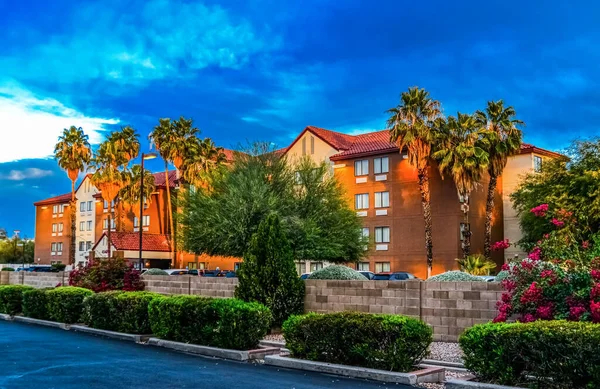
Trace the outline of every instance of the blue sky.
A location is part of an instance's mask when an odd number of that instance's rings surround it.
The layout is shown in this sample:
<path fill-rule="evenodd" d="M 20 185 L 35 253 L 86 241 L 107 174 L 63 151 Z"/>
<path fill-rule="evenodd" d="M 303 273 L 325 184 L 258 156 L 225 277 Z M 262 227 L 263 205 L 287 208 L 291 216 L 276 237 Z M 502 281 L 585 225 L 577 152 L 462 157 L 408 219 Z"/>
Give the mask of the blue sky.
<path fill-rule="evenodd" d="M 149 148 L 145 137 L 160 117 L 192 117 L 204 136 L 210 136 L 221 146 L 232 147 L 250 140 L 266 140 L 285 146 L 308 124 L 351 133 L 385 128 L 385 110 L 397 104 L 399 93 L 414 85 L 424 87 L 443 104 L 446 115 L 483 109 L 487 100 L 504 98 L 526 123 L 525 140 L 544 148 L 559 149 L 575 138 L 595 135 L 600 117 L 600 6 L 596 2 L 532 1 L 448 1 L 410 2 L 396 0 L 358 1 L 292 0 L 202 1 L 164 0 L 44 1 L 32 0 L 19 2 L 0 0 L 0 193 L 0 227 L 19 230 L 31 237 L 34 232 L 34 201 L 69 191 L 69 181 L 49 156 L 60 130 L 71 125 L 82 126 L 94 144 L 101 141 L 106 131 L 130 124 L 142 135 L 144 151 Z M 150 166 L 159 170 L 159 161 Z"/>

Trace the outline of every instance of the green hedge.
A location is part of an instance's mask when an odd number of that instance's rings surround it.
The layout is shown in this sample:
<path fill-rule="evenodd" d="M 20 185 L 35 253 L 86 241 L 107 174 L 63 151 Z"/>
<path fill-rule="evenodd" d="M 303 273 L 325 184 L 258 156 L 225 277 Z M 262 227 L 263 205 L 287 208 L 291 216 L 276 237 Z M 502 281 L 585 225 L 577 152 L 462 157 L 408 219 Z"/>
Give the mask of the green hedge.
<path fill-rule="evenodd" d="M 86 324 L 92 327 L 102 329 L 129 333 L 142 334 L 147 334 L 151 333 L 148 315 L 148 307 L 149 303 L 152 299 L 162 296 L 158 294 L 149 292 L 132 292 L 112 291 L 100 293 L 87 297 L 84 302 L 85 310 L 86 314 L 85 319 Z"/>
<path fill-rule="evenodd" d="M 84 321 L 88 326 L 99 329 L 117 331 L 117 319 L 114 317 L 113 300 L 115 296 L 124 293 L 121 291 L 110 291 L 94 294 L 93 294 L 85 298 L 84 303 Z"/>
<path fill-rule="evenodd" d="M 310 313 L 305 315 L 291 317 L 283 324 L 283 332 L 286 342 L 286 346 L 294 357 L 317 361 L 403 372 L 413 371 L 425 355 L 432 340 L 432 330 L 423 322 L 413 318 L 397 315 L 372 314 L 353 312 L 341 312 L 329 314 Z"/>
<path fill-rule="evenodd" d="M 155 298 L 149 303 L 149 315 L 150 323 L 153 334 L 162 338 L 177 341 L 224 348 L 244 350 L 256 348 L 259 342 L 266 334 L 270 327 L 272 316 L 268 308 L 258 303 L 249 303 L 234 299 L 214 299 L 196 296 L 172 296 Z"/>
<path fill-rule="evenodd" d="M 85 298 L 93 294 L 92 290 L 76 287 L 59 287 L 46 292 L 47 306 L 50 319 L 56 321 L 70 324 L 83 321 L 84 305 L 83 303 Z"/>
<path fill-rule="evenodd" d="M 538 388 L 600 388 L 600 325 L 581 322 L 551 321 L 538 321 L 530 323 L 502 323 L 477 325 L 466 330 L 458 341 L 464 353 L 464 365 L 482 380 L 508 385 L 528 386 Z"/>
<path fill-rule="evenodd" d="M 9 267 L 5 267 L 0 271 L 13 272 L 16 270 L 13 268 Z"/>
<path fill-rule="evenodd" d="M 34 289 L 32 287 L 23 285 L 4 285 L 0 287 L 0 313 L 15 315 L 22 312 L 22 296 L 23 292 Z"/>
<path fill-rule="evenodd" d="M 52 290 L 52 288 L 44 288 L 40 289 L 33 289 L 24 291 L 22 295 L 22 312 L 24 316 L 38 319 L 47 320 L 49 319 L 49 315 L 47 303 L 47 297 L 46 295 L 47 291 Z"/>

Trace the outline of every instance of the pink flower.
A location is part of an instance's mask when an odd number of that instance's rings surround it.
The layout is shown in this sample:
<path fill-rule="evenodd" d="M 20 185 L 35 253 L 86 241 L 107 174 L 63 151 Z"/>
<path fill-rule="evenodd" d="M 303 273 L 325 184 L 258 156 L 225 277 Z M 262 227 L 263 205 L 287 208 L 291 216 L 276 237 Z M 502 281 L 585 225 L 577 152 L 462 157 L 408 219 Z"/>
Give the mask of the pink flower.
<path fill-rule="evenodd" d="M 596 281 L 600 281 L 600 270 L 593 269 L 592 271 L 591 269 L 591 277 Z"/>
<path fill-rule="evenodd" d="M 600 302 L 596 302 L 592 301 L 590 304 L 590 310 L 592 321 L 595 323 L 600 323 Z"/>
<path fill-rule="evenodd" d="M 543 235 L 543 237 L 544 239 L 548 239 L 549 237 L 549 233 L 548 235 L 547 233 Z"/>
<path fill-rule="evenodd" d="M 544 217 L 546 214 L 548 210 L 548 204 L 542 204 L 535 207 L 530 210 L 530 212 L 531 212 L 537 217 Z"/>
<path fill-rule="evenodd" d="M 536 313 L 539 318 L 545 320 L 552 320 L 553 318 L 553 307 L 551 303 L 549 303 L 549 304 L 538 307 Z"/>
<path fill-rule="evenodd" d="M 563 227 L 565 223 L 564 222 L 559 220 L 555 218 L 554 217 L 551 221 L 551 223 L 555 225 L 555 226 L 559 228 Z"/>
<path fill-rule="evenodd" d="M 532 282 L 530 286 L 523 294 L 520 299 L 520 302 L 523 304 L 533 303 L 537 303 L 541 300 L 543 291 L 538 285 L 536 281 Z"/>
<path fill-rule="evenodd" d="M 592 288 L 590 293 L 590 297 L 591 301 L 594 301 L 599 300 L 600 302 L 600 283 L 596 283 Z"/>
<path fill-rule="evenodd" d="M 520 321 L 524 323 L 527 323 L 532 322 L 536 320 L 535 316 L 533 314 L 527 313 L 522 317 Z"/>
<path fill-rule="evenodd" d="M 508 318 L 506 314 L 502 313 L 499 313 L 493 320 L 492 322 L 495 323 L 506 322 L 507 318 Z"/>
<path fill-rule="evenodd" d="M 569 320 L 575 321 L 579 321 L 581 317 L 586 311 L 585 307 L 584 307 L 580 305 L 578 306 L 573 306 L 570 308 L 569 315 Z"/>
<path fill-rule="evenodd" d="M 504 263 L 501 268 L 502 271 L 506 271 L 510 270 L 510 266 L 506 263 Z"/>
<path fill-rule="evenodd" d="M 498 241 L 493 244 L 491 248 L 493 251 L 497 251 L 509 248 L 510 247 L 510 243 L 508 239 L 506 239 L 502 241 Z"/>
<path fill-rule="evenodd" d="M 584 249 L 588 249 L 589 247 L 589 241 L 583 241 L 582 244 L 582 248 Z"/>
<path fill-rule="evenodd" d="M 509 292 L 513 291 L 516 287 L 517 286 L 515 281 L 507 279 L 506 279 L 502 281 L 501 284 L 504 289 Z"/>
<path fill-rule="evenodd" d="M 529 253 L 528 258 L 535 261 L 542 259 L 541 258 L 541 248 L 537 246 Z"/>
<path fill-rule="evenodd" d="M 507 303 L 511 302 L 512 298 L 512 295 L 509 293 L 506 292 L 501 295 L 501 301 L 505 303 Z"/>

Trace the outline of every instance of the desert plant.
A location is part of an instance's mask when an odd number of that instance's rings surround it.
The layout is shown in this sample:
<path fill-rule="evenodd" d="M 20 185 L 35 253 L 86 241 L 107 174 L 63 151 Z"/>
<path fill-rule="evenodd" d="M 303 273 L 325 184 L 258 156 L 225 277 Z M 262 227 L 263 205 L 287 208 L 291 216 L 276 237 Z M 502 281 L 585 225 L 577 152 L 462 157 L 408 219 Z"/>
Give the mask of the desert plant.
<path fill-rule="evenodd" d="M 451 271 L 443 273 L 431 277 L 426 280 L 428 282 L 483 282 L 484 280 L 480 278 L 461 271 Z"/>
<path fill-rule="evenodd" d="M 165 271 L 161 269 L 155 268 L 150 268 L 152 269 L 148 269 L 143 275 L 167 275 L 169 274 Z"/>
<path fill-rule="evenodd" d="M 0 287 L 0 312 L 5 314 L 14 315 L 22 312 L 22 296 L 24 292 L 33 289 L 32 287 L 23 285 L 4 285 Z"/>
<path fill-rule="evenodd" d="M 334 280 L 369 280 L 360 273 L 346 266 L 340 265 L 331 265 L 324 268 L 318 270 L 310 274 L 309 279 Z"/>
<path fill-rule="evenodd" d="M 84 308 L 84 299 L 94 293 L 91 290 L 77 287 L 59 287 L 46 292 L 46 295 L 48 306 L 47 306 L 50 319 L 68 324 L 80 322 L 83 318 Z"/>
<path fill-rule="evenodd" d="M 462 259 L 456 259 L 462 271 L 476 276 L 485 275 L 489 275 L 491 271 L 497 267 L 496 263 L 490 260 L 486 259 L 483 255 L 479 254 L 474 254 Z"/>

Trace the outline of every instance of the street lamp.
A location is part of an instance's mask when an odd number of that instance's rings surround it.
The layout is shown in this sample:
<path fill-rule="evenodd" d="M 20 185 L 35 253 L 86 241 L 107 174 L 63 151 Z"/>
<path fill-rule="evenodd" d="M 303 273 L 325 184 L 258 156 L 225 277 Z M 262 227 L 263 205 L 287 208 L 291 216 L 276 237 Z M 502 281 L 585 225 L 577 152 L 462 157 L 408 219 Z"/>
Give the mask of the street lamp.
<path fill-rule="evenodd" d="M 144 203 L 144 161 L 147 160 L 153 159 L 157 157 L 157 153 L 150 153 L 146 154 L 142 153 L 141 158 L 141 177 L 139 201 L 140 201 L 140 211 L 138 220 L 139 226 L 139 262 L 140 272 L 144 267 L 142 255 L 143 226 L 142 226 Z"/>
<path fill-rule="evenodd" d="M 14 241 L 15 239 L 14 246 L 14 251 L 13 255 L 16 263 L 17 257 L 17 243 L 19 238 L 20 230 L 13 230 L 14 236 Z M 24 265 L 23 268 L 24 270 Z"/>

